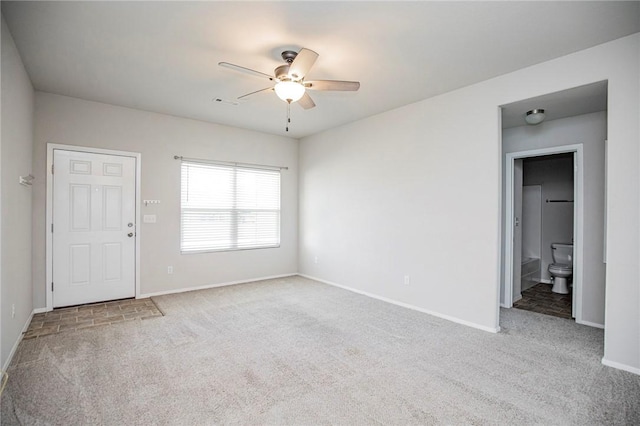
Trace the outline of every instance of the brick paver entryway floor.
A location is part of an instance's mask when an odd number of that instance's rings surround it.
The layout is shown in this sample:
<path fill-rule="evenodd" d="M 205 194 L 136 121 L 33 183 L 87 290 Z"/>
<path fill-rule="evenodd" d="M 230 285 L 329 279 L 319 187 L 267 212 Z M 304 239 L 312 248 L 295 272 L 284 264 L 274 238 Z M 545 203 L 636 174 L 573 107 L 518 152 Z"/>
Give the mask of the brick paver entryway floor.
<path fill-rule="evenodd" d="M 23 338 L 28 339 L 61 332 L 75 330 L 102 325 L 134 320 L 139 320 L 164 316 L 150 298 L 142 299 L 128 299 L 70 307 L 60 308 L 44 313 L 35 314 Z"/>

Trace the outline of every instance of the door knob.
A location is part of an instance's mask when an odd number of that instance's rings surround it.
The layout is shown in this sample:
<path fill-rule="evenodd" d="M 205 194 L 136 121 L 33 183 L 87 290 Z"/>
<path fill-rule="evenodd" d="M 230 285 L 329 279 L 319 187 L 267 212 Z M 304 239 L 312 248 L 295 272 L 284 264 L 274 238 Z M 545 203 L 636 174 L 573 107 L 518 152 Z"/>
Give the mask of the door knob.
<path fill-rule="evenodd" d="M 127 234 L 129 236 L 127 237 L 132 237 L 134 234 L 131 232 Z"/>

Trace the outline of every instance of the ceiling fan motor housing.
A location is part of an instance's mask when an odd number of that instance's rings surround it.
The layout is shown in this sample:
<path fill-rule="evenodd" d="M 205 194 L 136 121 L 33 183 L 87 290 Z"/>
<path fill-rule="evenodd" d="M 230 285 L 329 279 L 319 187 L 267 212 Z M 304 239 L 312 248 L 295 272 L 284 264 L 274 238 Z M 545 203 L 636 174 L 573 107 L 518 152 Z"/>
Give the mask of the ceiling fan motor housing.
<path fill-rule="evenodd" d="M 289 75 L 289 73 L 290 65 L 282 65 L 274 69 L 275 78 L 281 81 L 288 81 L 292 79 Z"/>
<path fill-rule="evenodd" d="M 289 64 L 291 64 L 298 54 L 298 52 L 287 50 L 288 51 L 283 51 L 281 54 L 282 58 Z"/>

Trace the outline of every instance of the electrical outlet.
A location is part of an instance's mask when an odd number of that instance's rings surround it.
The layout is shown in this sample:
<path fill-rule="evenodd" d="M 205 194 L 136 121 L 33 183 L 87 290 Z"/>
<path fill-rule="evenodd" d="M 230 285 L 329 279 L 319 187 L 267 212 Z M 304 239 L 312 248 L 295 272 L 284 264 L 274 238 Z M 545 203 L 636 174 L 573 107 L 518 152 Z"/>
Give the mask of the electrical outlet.
<path fill-rule="evenodd" d="M 168 266 L 167 269 L 167 273 L 169 274 L 173 274 L 173 266 Z"/>
<path fill-rule="evenodd" d="M 15 304 L 12 304 L 12 308 L 11 313 L 12 318 L 15 318 Z"/>
<path fill-rule="evenodd" d="M 318 258 L 316 255 L 314 258 L 314 263 L 317 264 L 318 262 Z"/>
<path fill-rule="evenodd" d="M 405 275 L 404 278 L 404 285 L 410 285 L 410 277 L 409 275 Z"/>

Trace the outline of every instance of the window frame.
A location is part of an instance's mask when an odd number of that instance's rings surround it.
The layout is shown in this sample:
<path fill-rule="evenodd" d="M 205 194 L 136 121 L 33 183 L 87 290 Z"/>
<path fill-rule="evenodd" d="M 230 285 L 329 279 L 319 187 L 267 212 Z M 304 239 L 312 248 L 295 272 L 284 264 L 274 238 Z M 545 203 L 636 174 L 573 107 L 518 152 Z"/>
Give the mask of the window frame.
<path fill-rule="evenodd" d="M 281 222 L 282 214 L 282 175 L 281 170 L 287 168 L 251 164 L 233 163 L 180 158 L 180 244 L 180 253 L 184 255 L 207 253 L 240 251 L 279 248 L 281 245 L 281 238 L 282 226 Z M 184 211 L 189 209 L 184 207 L 183 201 L 184 193 L 184 167 L 191 165 L 204 168 L 208 166 L 214 168 L 231 170 L 233 174 L 233 183 L 229 189 L 232 190 L 234 201 L 234 207 L 227 209 L 222 209 L 212 208 L 211 211 L 228 211 L 231 217 L 229 233 L 232 238 L 231 245 L 227 247 L 210 247 L 199 249 L 185 249 L 184 230 Z M 236 201 L 239 197 L 240 192 L 238 191 L 237 182 L 238 171 L 245 172 L 270 172 L 277 173 L 278 177 L 277 198 L 278 200 L 277 209 L 253 209 L 239 208 L 235 207 Z M 259 212 L 261 211 L 272 211 L 277 212 L 277 218 L 276 222 L 277 232 L 277 242 L 272 244 L 249 246 L 244 247 L 238 244 L 239 238 L 239 224 L 238 217 L 243 212 Z"/>

